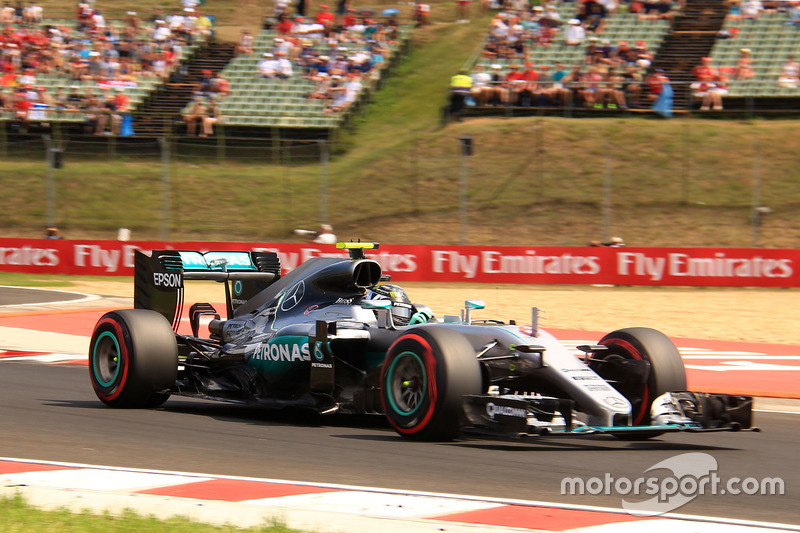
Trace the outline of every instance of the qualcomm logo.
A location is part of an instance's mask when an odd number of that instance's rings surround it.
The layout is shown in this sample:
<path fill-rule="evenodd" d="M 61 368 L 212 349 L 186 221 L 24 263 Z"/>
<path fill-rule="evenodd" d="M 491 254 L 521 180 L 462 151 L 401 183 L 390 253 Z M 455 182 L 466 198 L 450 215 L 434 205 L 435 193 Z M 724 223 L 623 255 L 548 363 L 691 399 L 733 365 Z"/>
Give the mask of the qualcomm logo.
<path fill-rule="evenodd" d="M 279 308 L 283 311 L 288 311 L 297 306 L 304 296 L 305 290 L 305 285 L 303 280 L 290 287 L 284 295 Z"/>
<path fill-rule="evenodd" d="M 522 418 L 527 418 L 527 410 L 522 408 L 518 408 L 507 406 L 499 406 L 490 401 L 486 406 L 487 413 L 491 419 L 494 419 L 497 414 L 501 415 Z"/>

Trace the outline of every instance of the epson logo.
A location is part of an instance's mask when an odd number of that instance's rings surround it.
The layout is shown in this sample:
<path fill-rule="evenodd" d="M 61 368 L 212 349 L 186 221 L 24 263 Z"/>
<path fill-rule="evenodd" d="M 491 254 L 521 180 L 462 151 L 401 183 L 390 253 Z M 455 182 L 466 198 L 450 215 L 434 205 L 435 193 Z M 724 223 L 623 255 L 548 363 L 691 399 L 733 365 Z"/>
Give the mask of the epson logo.
<path fill-rule="evenodd" d="M 516 408 L 508 406 L 499 406 L 491 402 L 486 405 L 486 411 L 490 418 L 494 419 L 496 415 L 500 415 L 523 418 L 527 418 L 527 410 L 522 408 Z"/>
<path fill-rule="evenodd" d="M 154 286 L 175 289 L 183 287 L 182 278 L 182 274 L 178 272 L 174 273 L 167 273 L 155 272 L 153 275 Z"/>

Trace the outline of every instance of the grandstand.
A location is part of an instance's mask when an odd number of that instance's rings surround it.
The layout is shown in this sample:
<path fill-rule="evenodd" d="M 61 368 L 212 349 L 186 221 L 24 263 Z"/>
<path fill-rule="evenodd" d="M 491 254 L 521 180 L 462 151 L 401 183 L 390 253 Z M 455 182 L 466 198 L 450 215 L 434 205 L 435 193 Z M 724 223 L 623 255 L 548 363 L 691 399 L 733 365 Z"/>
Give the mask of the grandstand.
<path fill-rule="evenodd" d="M 695 81 L 693 70 L 703 56 L 711 56 L 719 70 L 728 77 L 729 94 L 724 97 L 726 111 L 750 113 L 754 112 L 787 113 L 800 108 L 800 89 L 777 86 L 776 81 L 788 55 L 800 49 L 800 33 L 783 11 L 764 12 L 759 18 L 752 20 L 727 20 L 728 6 L 723 0 L 689 0 L 673 20 L 641 20 L 637 14 L 622 11 L 608 17 L 605 31 L 599 35 L 588 34 L 586 42 L 608 40 L 612 46 L 621 41 L 645 41 L 649 49 L 656 53 L 648 72 L 661 68 L 671 81 L 675 92 L 674 109 L 678 112 L 692 112 L 700 107 L 699 101 L 692 95 L 691 84 Z M 526 58 L 538 66 L 546 65 L 551 68 L 558 62 L 567 66 L 584 64 L 586 46 L 567 46 L 562 33 L 550 46 L 539 46 L 532 37 L 526 40 L 528 51 Z M 482 56 L 477 50 L 467 68 L 472 69 L 478 64 L 488 70 L 493 65 L 501 80 L 508 73 L 510 64 L 519 64 L 523 58 L 508 59 Z M 466 111 L 467 116 L 492 114 L 561 113 L 562 109 L 551 110 L 513 106 L 472 108 Z M 755 72 L 753 79 L 735 80 L 735 68 L 738 55 L 742 47 L 751 50 Z M 563 3 L 557 8 L 562 21 L 575 16 L 575 3 Z M 644 104 L 643 110 L 649 109 L 649 104 Z"/>
<path fill-rule="evenodd" d="M 217 127 L 222 135 L 249 137 L 254 130 L 267 137 L 327 138 L 348 119 L 349 113 L 326 112 L 326 102 L 307 98 L 316 84 L 298 71 L 290 80 L 264 79 L 257 74 L 257 65 L 263 53 L 271 49 L 276 30 L 268 26 L 257 33 L 254 54 L 233 56 L 233 43 L 195 41 L 183 49 L 181 64 L 175 66 L 169 80 L 163 80 L 157 76 L 141 76 L 133 83 L 123 85 L 136 115 L 136 135 L 141 137 L 181 134 L 185 131 L 181 116 L 185 113 L 201 69 L 210 69 L 225 76 L 230 82 L 230 94 L 220 102 L 222 119 Z M 786 57 L 800 45 L 800 32 L 789 24 L 785 12 L 765 12 L 756 20 L 725 20 L 726 6 L 722 0 L 687 0 L 683 9 L 673 20 L 642 20 L 640 16 L 625 9 L 608 17 L 605 31 L 600 35 L 588 35 L 586 40 L 609 41 L 612 46 L 621 41 L 633 42 L 642 41 L 656 54 L 651 69 L 662 68 L 675 86 L 675 111 L 695 110 L 700 106 L 691 95 L 692 69 L 704 55 L 710 55 L 723 72 L 731 72 L 741 47 L 752 50 L 756 76 L 746 80 L 731 79 L 725 102 L 726 110 L 785 112 L 800 108 L 800 94 L 797 89 L 776 86 L 776 80 Z M 566 46 L 562 34 L 549 46 L 541 46 L 529 39 L 527 57 L 514 59 L 482 56 L 480 48 L 476 50 L 470 65 L 499 66 L 496 70 L 501 77 L 507 73 L 511 64 L 530 59 L 536 66 L 562 64 L 568 66 L 582 63 L 586 46 Z M 52 109 L 38 114 L 41 123 L 65 133 L 79 134 L 87 114 Z M 35 82 L 52 93 L 58 88 L 79 85 L 81 89 L 96 85 L 94 80 L 74 81 L 66 73 L 37 73 Z M 411 34 L 410 27 L 402 27 L 399 43 L 390 44 L 385 65 L 389 66 L 402 56 Z M 471 108 L 468 114 L 527 113 L 526 108 Z M 576 2 L 563 2 L 557 7 L 562 22 L 576 16 Z M 41 26 L 74 27 L 76 20 L 64 18 L 44 20 Z M 360 101 L 364 101 L 375 87 L 380 76 L 365 81 Z M 9 123 L 14 113 L 5 108 L 0 119 Z M 348 54 L 364 49 L 365 45 L 353 43 Z M 107 21 L 119 30 L 123 21 Z M 323 53 L 322 45 L 316 42 L 315 48 Z M 648 110 L 646 102 L 640 109 Z"/>

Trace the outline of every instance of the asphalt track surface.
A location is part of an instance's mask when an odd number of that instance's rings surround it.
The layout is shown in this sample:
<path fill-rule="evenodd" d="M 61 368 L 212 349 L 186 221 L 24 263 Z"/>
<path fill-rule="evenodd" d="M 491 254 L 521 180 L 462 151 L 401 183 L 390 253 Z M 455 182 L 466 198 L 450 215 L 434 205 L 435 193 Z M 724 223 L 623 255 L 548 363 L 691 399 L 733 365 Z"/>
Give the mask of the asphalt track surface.
<path fill-rule="evenodd" d="M 467 439 L 451 443 L 416 443 L 403 440 L 388 428 L 381 417 L 318 416 L 300 412 L 272 412 L 241 406 L 174 398 L 157 410 L 118 410 L 105 407 L 94 397 L 85 367 L 9 362 L 0 367 L 0 456 L 84 463 L 113 466 L 285 479 L 590 505 L 620 508 L 621 495 L 561 495 L 561 481 L 565 476 L 635 478 L 646 476 L 645 470 L 662 460 L 687 452 L 710 453 L 719 463 L 718 475 L 724 480 L 734 477 L 782 477 L 786 495 L 702 495 L 675 511 L 680 513 L 795 524 L 800 523 L 800 469 L 797 444 L 800 434 L 800 416 L 794 414 L 756 413 L 761 433 L 672 434 L 648 442 L 630 443 L 606 437 L 586 437 L 568 440 L 552 438 L 531 443 Z"/>
<path fill-rule="evenodd" d="M 10 306 L 74 301 L 84 299 L 87 295 L 79 293 L 67 291 L 44 290 L 18 287 L 0 286 L 0 300 L 4 306 Z"/>
<path fill-rule="evenodd" d="M 717 459 L 720 479 L 781 477 L 785 486 L 785 495 L 701 495 L 673 512 L 677 513 L 794 524 L 800 524 L 800 414 L 756 412 L 755 421 L 763 432 L 671 434 L 646 442 L 622 442 L 609 437 L 552 438 L 523 442 L 469 438 L 450 443 L 414 443 L 402 439 L 378 416 L 322 416 L 296 411 L 281 412 L 175 397 L 156 410 L 117 410 L 104 407 L 92 392 L 86 367 L 5 361 L 0 367 L 0 456 L 147 469 L 244 476 L 543 501 L 620 508 L 622 496 L 618 494 L 561 495 L 563 477 L 634 479 L 653 475 L 646 470 L 661 461 L 684 453 L 703 452 Z M 32 290 L 9 291 L 1 288 L 4 304 L 46 301 L 48 292 Z M 51 301 L 62 301 L 75 293 L 50 293 Z"/>

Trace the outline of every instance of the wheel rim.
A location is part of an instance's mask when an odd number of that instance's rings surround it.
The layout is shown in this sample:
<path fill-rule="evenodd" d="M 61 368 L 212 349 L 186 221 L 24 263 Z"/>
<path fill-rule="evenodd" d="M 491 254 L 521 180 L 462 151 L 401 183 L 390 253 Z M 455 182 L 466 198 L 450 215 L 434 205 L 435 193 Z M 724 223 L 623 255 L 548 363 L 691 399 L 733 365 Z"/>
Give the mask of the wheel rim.
<path fill-rule="evenodd" d="M 96 380 L 101 387 L 110 387 L 116 380 L 119 375 L 120 369 L 119 358 L 120 360 L 120 346 L 115 336 L 110 332 L 107 331 L 100 334 L 96 340 L 93 352 L 93 373 Z"/>
<path fill-rule="evenodd" d="M 650 396 L 649 380 L 641 385 L 629 382 L 623 382 L 621 387 L 624 396 L 628 399 L 631 404 L 632 425 L 640 425 L 648 414 L 648 408 Z M 615 338 L 599 343 L 604 345 L 620 349 L 623 353 L 613 353 L 604 359 L 609 359 L 613 357 L 624 359 L 646 360 L 630 342 Z"/>
<path fill-rule="evenodd" d="M 416 354 L 412 352 L 403 352 L 392 361 L 387 378 L 390 394 L 387 395 L 391 406 L 394 411 L 404 416 L 412 415 L 419 409 L 423 402 L 427 393 L 427 373 L 422 359 Z"/>

